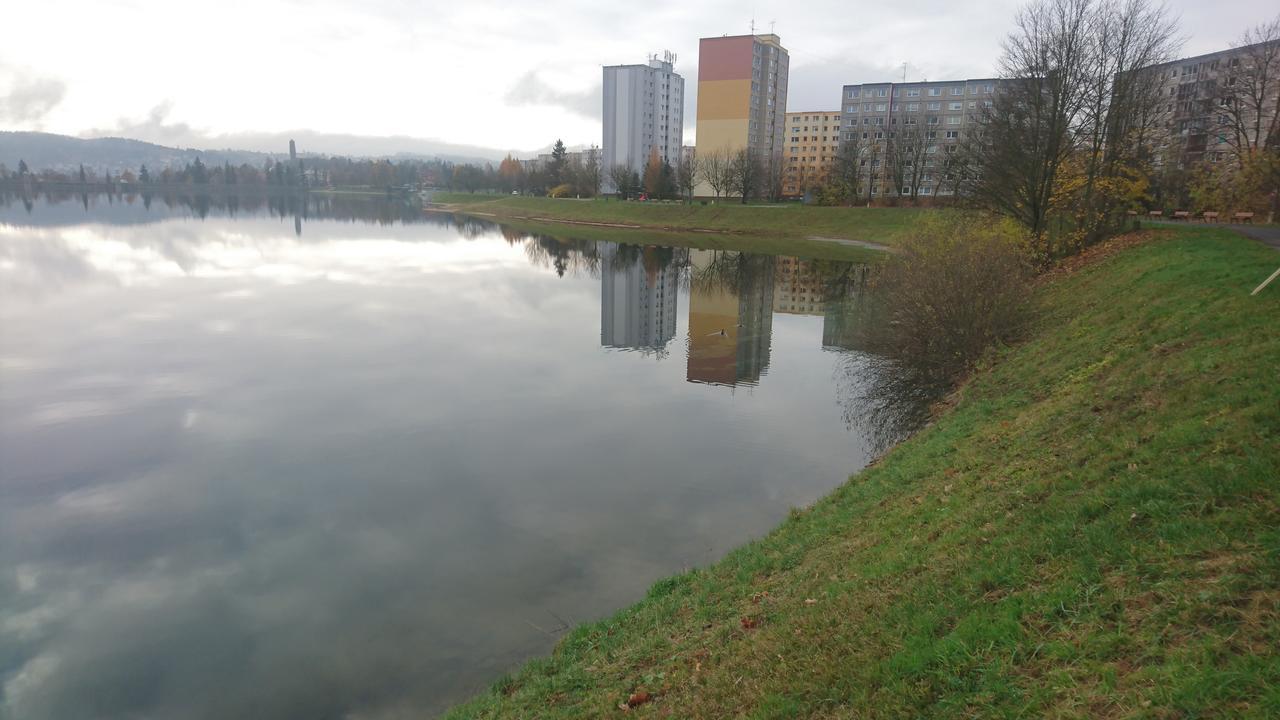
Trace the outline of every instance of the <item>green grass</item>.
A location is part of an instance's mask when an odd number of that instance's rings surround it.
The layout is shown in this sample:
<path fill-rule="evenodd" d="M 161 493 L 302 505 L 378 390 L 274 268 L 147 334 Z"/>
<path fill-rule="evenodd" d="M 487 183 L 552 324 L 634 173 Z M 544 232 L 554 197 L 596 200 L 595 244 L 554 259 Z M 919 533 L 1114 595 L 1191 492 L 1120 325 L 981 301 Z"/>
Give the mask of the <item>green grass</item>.
<path fill-rule="evenodd" d="M 627 712 L 635 717 L 770 718 L 1042 718 L 1260 718 L 1280 716 L 1280 334 L 1280 292 L 1247 293 L 1280 263 L 1280 254 L 1223 230 L 1184 228 L 1042 285 L 1043 315 L 1028 341 L 1002 351 L 958 392 L 954 405 L 933 424 L 811 508 L 796 511 L 780 528 L 710 567 L 659 581 L 637 605 L 571 632 L 548 658 L 533 661 L 449 718 L 617 717 L 630 693 L 643 689 L 654 699 Z"/>
<path fill-rule="evenodd" d="M 712 204 L 646 203 L 598 199 L 583 200 L 456 193 L 438 193 L 432 201 L 448 205 L 466 213 L 491 213 L 499 217 L 518 216 L 559 220 L 631 224 L 654 230 L 699 231 L 753 235 L 774 238 L 795 239 L 815 236 L 841 238 L 892 245 L 895 239 L 907 233 L 920 216 L 931 211 L 918 208 L 856 208 L 807 206 L 797 203 L 744 205 L 732 200 Z"/>
<path fill-rule="evenodd" d="M 584 240 L 632 244 L 688 247 L 702 249 L 725 250 L 816 259 L 868 263 L 882 262 L 888 256 L 884 251 L 804 238 L 785 238 L 740 234 L 721 234 L 643 230 L 532 221 L 503 217 L 490 219 L 500 222 L 504 227 L 524 233 L 548 236 L 562 240 Z"/>

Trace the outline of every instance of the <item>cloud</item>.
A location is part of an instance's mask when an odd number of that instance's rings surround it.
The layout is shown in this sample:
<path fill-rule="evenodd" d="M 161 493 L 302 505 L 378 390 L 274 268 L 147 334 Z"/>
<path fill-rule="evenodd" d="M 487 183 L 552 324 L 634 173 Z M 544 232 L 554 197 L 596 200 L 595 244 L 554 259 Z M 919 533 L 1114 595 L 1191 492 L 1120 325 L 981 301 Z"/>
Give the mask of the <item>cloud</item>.
<path fill-rule="evenodd" d="M 120 136 L 173 146 L 191 146 L 193 139 L 203 138 L 205 134 L 193 129 L 189 124 L 181 122 L 167 122 L 173 107 L 173 101 L 166 99 L 152 108 L 142 120 L 121 117 L 114 127 L 109 129 L 94 129 L 84 134 L 88 136 Z"/>
<path fill-rule="evenodd" d="M 39 122 L 61 102 L 66 92 L 66 84 L 57 78 L 39 77 L 25 77 L 18 76 L 11 84 L 7 93 L 0 96 L 0 120 L 20 124 L 34 124 Z"/>
<path fill-rule="evenodd" d="M 540 105 L 558 107 L 592 119 L 600 119 L 602 103 L 601 89 L 599 85 L 595 85 L 590 89 L 578 92 L 558 90 L 541 79 L 536 71 L 532 70 L 522 75 L 512 86 L 503 99 L 508 106 Z"/>
<path fill-rule="evenodd" d="M 488 147 L 450 143 L 433 139 L 404 136 L 371 136 L 337 133 L 325 133 L 302 129 L 273 132 L 248 132 L 216 133 L 171 119 L 175 102 L 167 98 L 153 107 L 142 119 L 121 117 L 113 127 L 95 128 L 83 133 L 81 137 L 124 137 L 174 147 L 206 150 L 231 149 L 258 152 L 284 153 L 290 140 L 296 140 L 299 151 L 329 154 L 382 157 L 402 154 L 436 156 L 471 162 L 501 159 L 506 151 Z"/>

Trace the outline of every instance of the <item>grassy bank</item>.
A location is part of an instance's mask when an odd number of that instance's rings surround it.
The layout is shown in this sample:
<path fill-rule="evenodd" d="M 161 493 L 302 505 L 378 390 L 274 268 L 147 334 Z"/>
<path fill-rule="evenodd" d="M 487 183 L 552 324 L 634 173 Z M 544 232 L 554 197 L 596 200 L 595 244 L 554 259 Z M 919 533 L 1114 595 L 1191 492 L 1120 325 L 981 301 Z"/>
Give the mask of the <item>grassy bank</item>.
<path fill-rule="evenodd" d="M 447 193 L 439 193 L 432 198 L 434 203 L 445 205 L 462 212 L 491 214 L 500 218 L 514 217 L 634 225 L 650 230 L 715 232 L 792 239 L 821 236 L 892 245 L 926 210 L 915 208 L 854 208 L 805 206 L 800 204 L 742 205 L 731 200 L 713 204 L 646 203 L 596 199 L 587 200 Z"/>
<path fill-rule="evenodd" d="M 817 259 L 867 263 L 879 263 L 887 257 L 884 251 L 807 238 L 784 238 L 739 234 L 734 235 L 667 231 L 657 234 L 651 231 L 595 226 L 533 221 L 504 217 L 500 218 L 482 218 L 502 223 L 505 227 L 525 233 L 548 236 L 560 239 L 584 240 L 633 244 L 648 244 L 716 250 L 726 250 Z"/>
<path fill-rule="evenodd" d="M 734 552 L 714 566 L 657 582 L 644 601 L 608 619 L 573 630 L 549 658 L 537 660 L 449 717 L 601 717 L 622 715 L 628 698 L 640 703 L 625 712 L 646 717 L 933 717 L 1276 717 L 1280 712 L 1280 337 L 1280 292 L 1247 295 L 1280 261 L 1276 252 L 1223 230 L 1185 228 L 1049 280 L 1038 291 L 1045 310 L 1030 338 L 975 375 L 936 423 L 767 536 Z"/>

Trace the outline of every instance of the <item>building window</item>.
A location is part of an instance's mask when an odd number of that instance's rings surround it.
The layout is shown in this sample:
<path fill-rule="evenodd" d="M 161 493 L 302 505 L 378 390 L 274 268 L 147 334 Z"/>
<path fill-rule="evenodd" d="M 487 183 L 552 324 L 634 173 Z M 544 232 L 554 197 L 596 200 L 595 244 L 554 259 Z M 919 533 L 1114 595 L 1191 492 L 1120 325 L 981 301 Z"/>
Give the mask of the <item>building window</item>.
<path fill-rule="evenodd" d="M 953 87 L 951 90 L 951 96 L 962 96 L 964 93 L 964 87 Z"/>
<path fill-rule="evenodd" d="M 949 110 L 954 111 L 962 110 L 964 104 L 960 102 L 949 102 Z"/>
<path fill-rule="evenodd" d="M 860 95 L 860 90 L 857 88 L 853 88 L 848 91 L 848 98 L 858 98 Z"/>
<path fill-rule="evenodd" d="M 888 92 L 886 88 L 881 88 L 876 90 L 876 97 L 887 97 Z"/>
<path fill-rule="evenodd" d="M 958 139 L 958 131 L 946 131 L 946 139 Z"/>
<path fill-rule="evenodd" d="M 929 88 L 928 93 L 929 97 L 938 97 L 941 93 L 941 88 Z"/>
<path fill-rule="evenodd" d="M 911 88 L 907 90 L 907 97 L 920 97 L 920 88 Z"/>
<path fill-rule="evenodd" d="M 940 110 L 940 103 L 935 101 L 927 103 L 927 110 Z"/>
<path fill-rule="evenodd" d="M 875 106 L 875 110 L 879 112 L 883 112 L 883 111 L 887 110 L 887 103 L 877 103 Z"/>

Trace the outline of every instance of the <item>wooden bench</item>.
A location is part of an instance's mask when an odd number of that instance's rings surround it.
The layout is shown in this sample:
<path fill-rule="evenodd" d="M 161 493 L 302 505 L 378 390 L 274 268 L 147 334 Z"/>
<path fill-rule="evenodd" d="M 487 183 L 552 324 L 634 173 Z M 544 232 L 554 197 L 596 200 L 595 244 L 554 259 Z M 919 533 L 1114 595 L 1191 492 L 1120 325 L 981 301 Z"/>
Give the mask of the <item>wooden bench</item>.
<path fill-rule="evenodd" d="M 1233 217 L 1236 222 L 1252 224 L 1254 213 L 1252 212 L 1236 212 Z"/>
<path fill-rule="evenodd" d="M 1208 211 L 1202 212 L 1202 218 L 1203 222 L 1207 223 L 1212 222 L 1217 222 L 1219 216 L 1219 212 Z"/>
<path fill-rule="evenodd" d="M 1180 220 L 1185 221 L 1189 220 L 1190 216 L 1191 215 L 1189 211 L 1174 211 L 1172 218 L 1174 220 Z"/>
<path fill-rule="evenodd" d="M 1152 218 L 1163 218 L 1163 210 L 1152 210 L 1148 212 L 1148 216 Z"/>

